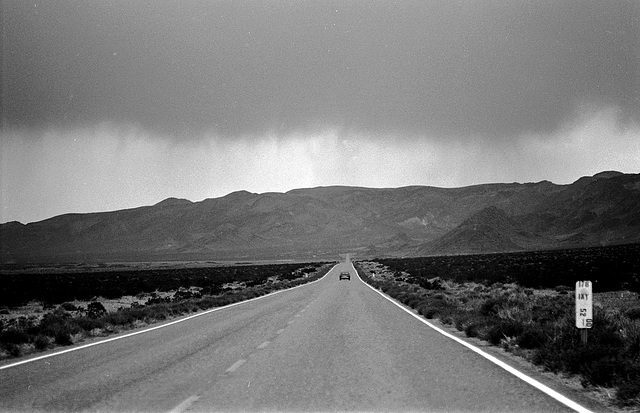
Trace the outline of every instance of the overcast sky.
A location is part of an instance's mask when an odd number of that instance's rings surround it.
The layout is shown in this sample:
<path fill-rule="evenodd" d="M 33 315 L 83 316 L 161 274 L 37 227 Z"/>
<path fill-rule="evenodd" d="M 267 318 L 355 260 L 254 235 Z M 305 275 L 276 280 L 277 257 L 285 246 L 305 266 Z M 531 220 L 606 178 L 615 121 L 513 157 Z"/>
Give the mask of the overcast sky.
<path fill-rule="evenodd" d="M 45 1 L 3 0 L 1 222 L 16 220 L 26 223 L 69 212 L 93 212 L 154 204 L 170 196 L 197 201 L 243 189 L 258 193 L 328 185 L 383 187 L 418 185 L 453 187 L 492 182 L 527 182 L 545 180 L 563 184 L 605 170 L 640 173 L 640 1 L 572 1 L 424 1 L 266 1 L 115 1 L 67 0 Z"/>

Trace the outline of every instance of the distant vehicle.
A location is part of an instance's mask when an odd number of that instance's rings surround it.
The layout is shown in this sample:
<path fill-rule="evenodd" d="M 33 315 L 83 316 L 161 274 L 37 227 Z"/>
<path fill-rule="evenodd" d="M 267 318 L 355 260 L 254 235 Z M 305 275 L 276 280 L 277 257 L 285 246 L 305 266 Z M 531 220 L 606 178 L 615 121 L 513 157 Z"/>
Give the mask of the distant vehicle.
<path fill-rule="evenodd" d="M 348 272 L 341 272 L 339 276 L 339 280 L 344 280 L 342 279 L 350 280 L 350 273 Z"/>

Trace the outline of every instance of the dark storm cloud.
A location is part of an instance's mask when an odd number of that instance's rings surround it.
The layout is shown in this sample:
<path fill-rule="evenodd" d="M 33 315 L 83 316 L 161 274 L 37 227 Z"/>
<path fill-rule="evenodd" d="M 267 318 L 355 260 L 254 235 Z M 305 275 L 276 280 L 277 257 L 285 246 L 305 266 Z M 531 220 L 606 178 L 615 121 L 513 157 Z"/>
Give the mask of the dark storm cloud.
<path fill-rule="evenodd" d="M 520 133 L 550 133 L 573 116 L 577 104 L 585 102 L 620 107 L 627 119 L 640 120 L 640 3 L 636 1 L 464 1 L 460 2 L 406 1 L 203 1 L 193 2 L 141 1 L 31 1 L 5 1 L 3 39 L 3 122 L 5 126 L 35 128 L 84 126 L 106 121 L 118 124 L 132 124 L 157 133 L 180 136 L 208 132 L 230 136 L 334 127 L 361 132 L 394 132 L 408 134 L 511 136 Z"/>

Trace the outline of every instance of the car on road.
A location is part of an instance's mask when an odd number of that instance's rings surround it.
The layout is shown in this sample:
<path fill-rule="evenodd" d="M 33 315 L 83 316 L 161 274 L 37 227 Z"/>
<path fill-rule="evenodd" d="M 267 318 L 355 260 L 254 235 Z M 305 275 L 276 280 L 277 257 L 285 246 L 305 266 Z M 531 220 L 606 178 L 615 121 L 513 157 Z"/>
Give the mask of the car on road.
<path fill-rule="evenodd" d="M 348 272 L 341 272 L 339 276 L 339 280 L 344 280 L 342 279 L 350 280 L 350 273 Z"/>

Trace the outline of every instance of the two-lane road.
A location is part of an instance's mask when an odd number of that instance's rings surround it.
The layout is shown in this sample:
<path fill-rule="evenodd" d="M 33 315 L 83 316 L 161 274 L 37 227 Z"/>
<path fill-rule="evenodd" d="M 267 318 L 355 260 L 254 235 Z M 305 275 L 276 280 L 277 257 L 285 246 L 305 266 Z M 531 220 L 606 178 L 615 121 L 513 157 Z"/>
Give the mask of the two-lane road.
<path fill-rule="evenodd" d="M 357 276 L 350 263 L 341 263 L 318 282 L 206 314 L 160 329 L 0 370 L 0 411 L 7 411 L 266 411 L 516 411 L 555 412 L 572 410 L 478 355 L 426 326 L 365 285 Z M 351 281 L 339 281 L 339 271 L 351 271 Z"/>

